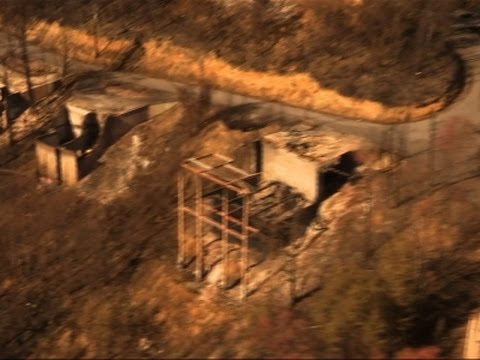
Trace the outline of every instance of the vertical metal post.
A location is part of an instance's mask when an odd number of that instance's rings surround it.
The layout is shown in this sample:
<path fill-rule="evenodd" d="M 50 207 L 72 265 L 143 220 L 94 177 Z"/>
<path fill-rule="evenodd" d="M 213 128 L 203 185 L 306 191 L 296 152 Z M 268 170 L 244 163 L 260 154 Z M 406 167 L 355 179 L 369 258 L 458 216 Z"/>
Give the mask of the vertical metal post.
<path fill-rule="evenodd" d="M 437 152 L 436 145 L 436 127 L 437 127 L 435 114 L 429 121 L 430 125 L 429 130 L 429 154 L 428 159 L 430 171 L 429 178 L 430 176 L 430 187 L 433 188 L 435 184 L 436 180 L 436 150 Z"/>
<path fill-rule="evenodd" d="M 241 273 L 241 300 L 246 299 L 247 295 L 248 279 L 247 280 L 248 260 L 248 248 L 249 244 L 248 237 L 249 211 L 249 196 L 247 193 L 242 200 L 243 204 L 242 211 L 242 227 L 241 231 L 242 235 L 241 240 L 241 263 L 240 267 Z"/>
<path fill-rule="evenodd" d="M 195 185 L 195 214 L 196 212 L 195 221 L 195 231 L 196 253 L 196 268 L 195 273 L 197 281 L 201 281 L 203 276 L 203 240 L 202 207 L 202 181 L 201 176 L 195 175 L 194 179 Z"/>
<path fill-rule="evenodd" d="M 222 282 L 222 287 L 227 289 L 228 279 L 228 255 L 229 235 L 228 230 L 229 226 L 228 215 L 228 204 L 229 198 L 227 189 L 223 189 L 222 192 L 222 252 L 223 267 Z"/>
<path fill-rule="evenodd" d="M 185 192 L 184 194 L 185 186 L 185 181 L 183 171 L 181 168 L 178 175 L 177 183 L 178 191 L 177 197 L 178 203 L 178 216 L 178 251 L 177 266 L 183 266 L 185 261 L 185 214 L 184 210 L 185 202 Z"/>

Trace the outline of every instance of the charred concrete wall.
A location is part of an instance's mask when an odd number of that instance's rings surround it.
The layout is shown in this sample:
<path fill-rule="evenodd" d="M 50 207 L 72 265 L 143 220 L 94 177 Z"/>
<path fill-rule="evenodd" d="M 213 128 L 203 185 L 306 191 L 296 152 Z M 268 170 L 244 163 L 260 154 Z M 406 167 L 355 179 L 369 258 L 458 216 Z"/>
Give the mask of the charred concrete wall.
<path fill-rule="evenodd" d="M 75 184 L 79 181 L 80 177 L 80 173 L 78 157 L 74 151 L 66 149 L 60 149 L 59 156 L 62 183 L 70 186 Z"/>
<path fill-rule="evenodd" d="M 70 186 L 76 184 L 86 173 L 85 169 L 90 164 L 85 160 L 89 157 L 84 155 L 79 156 L 75 150 L 57 145 L 52 142 L 38 140 L 36 144 L 36 154 L 38 173 L 39 177 L 43 178 L 58 184 L 62 183 Z"/>
<path fill-rule="evenodd" d="M 68 104 L 66 105 L 68 112 L 69 116 L 69 120 L 71 124 L 73 131 L 74 137 L 79 137 L 82 133 L 82 131 L 83 125 L 87 116 L 87 115 L 91 113 L 91 111 L 84 109 Z"/>
<path fill-rule="evenodd" d="M 94 150 L 99 157 L 108 147 L 112 145 L 137 125 L 146 121 L 149 119 L 149 110 L 147 106 L 118 116 L 111 115 L 107 117 L 103 123 L 103 127 L 100 139 L 99 140 L 98 147 Z"/>
<path fill-rule="evenodd" d="M 47 178 L 58 183 L 63 183 L 67 185 L 74 185 L 98 166 L 98 161 L 106 150 L 137 125 L 155 117 L 166 111 L 169 107 L 164 104 L 145 106 L 117 116 L 101 114 L 99 120 L 96 113 L 89 110 L 67 104 L 66 109 L 60 113 L 56 123 L 59 129 L 55 133 L 38 139 L 36 146 L 36 153 L 40 177 Z M 64 142 L 71 137 L 73 138 Z"/>
<path fill-rule="evenodd" d="M 58 161 L 59 155 L 58 151 L 58 147 L 59 143 L 57 133 L 45 135 L 36 140 L 35 149 L 37 164 L 37 169 L 38 175 L 42 178 L 46 178 L 56 182 L 60 180 Z"/>
<path fill-rule="evenodd" d="M 124 123 L 129 127 L 133 127 L 149 119 L 149 108 L 147 107 L 143 107 L 138 109 L 137 109 L 121 115 L 119 117 L 122 121 Z"/>
<path fill-rule="evenodd" d="M 263 181 L 275 181 L 282 182 L 296 189 L 305 196 L 308 201 L 316 202 L 318 195 L 321 190 L 318 172 L 318 164 L 301 157 L 294 153 L 282 148 L 278 148 L 267 142 L 263 142 L 262 157 L 262 165 L 263 169 L 262 178 Z"/>
<path fill-rule="evenodd" d="M 32 93 L 33 99 L 29 99 L 29 94 L 27 90 L 21 93 L 22 96 L 30 100 L 31 103 L 34 103 L 48 96 L 54 92 L 58 87 L 61 81 L 57 80 L 55 81 L 49 82 L 42 84 L 38 85 L 34 85 L 32 89 Z"/>
<path fill-rule="evenodd" d="M 469 320 L 467 327 L 464 346 L 464 350 L 463 359 L 478 359 L 480 356 L 480 312 L 475 312 L 477 313 L 472 314 Z"/>

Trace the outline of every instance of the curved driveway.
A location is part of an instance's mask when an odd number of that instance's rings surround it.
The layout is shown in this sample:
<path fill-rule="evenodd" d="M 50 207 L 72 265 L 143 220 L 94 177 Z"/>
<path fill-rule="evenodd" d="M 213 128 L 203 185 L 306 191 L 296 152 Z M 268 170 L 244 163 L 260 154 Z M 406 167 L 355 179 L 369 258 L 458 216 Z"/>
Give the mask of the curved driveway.
<path fill-rule="evenodd" d="M 409 155 L 423 152 L 429 148 L 431 129 L 432 124 L 438 129 L 451 118 L 467 120 L 479 131 L 480 125 L 480 84 L 478 80 L 480 73 L 480 45 L 458 50 L 465 62 L 467 74 L 467 84 L 458 98 L 449 106 L 443 110 L 419 121 L 401 124 L 389 125 L 368 122 L 360 119 L 349 119 L 336 115 L 312 111 L 281 103 L 265 101 L 260 99 L 236 94 L 221 90 L 212 89 L 210 94 L 213 103 L 220 105 L 234 106 L 248 104 L 258 104 L 258 108 L 269 114 L 301 119 L 320 124 L 326 124 L 339 131 L 363 136 L 380 145 L 386 150 Z M 122 72 L 117 72 L 112 75 L 123 81 L 160 90 L 175 92 L 180 87 L 187 87 L 194 92 L 199 92 L 199 87 L 162 79 L 143 76 L 138 74 Z M 39 58 L 48 63 L 61 67 L 62 56 L 30 44 L 29 49 L 32 58 Z M 102 70 L 99 67 L 85 64 L 75 61 L 71 61 L 70 66 L 75 72 L 89 70 Z M 392 141 L 385 141 L 387 135 L 393 131 L 397 139 L 401 139 L 402 146 L 392 150 Z M 0 43 L 5 40 L 5 35 L 0 33 Z"/>
<path fill-rule="evenodd" d="M 389 125 L 367 122 L 360 119 L 348 119 L 340 116 L 308 110 L 276 102 L 265 102 L 260 99 L 236 94 L 221 90 L 213 89 L 210 94 L 213 103 L 220 105 L 227 105 L 232 106 L 257 103 L 259 108 L 272 115 L 280 115 L 312 121 L 319 124 L 327 124 L 336 130 L 363 136 L 383 146 L 388 150 L 392 150 L 384 140 L 387 133 L 393 130 L 396 137 L 403 139 L 402 148 L 403 155 L 412 155 L 423 151 L 429 148 L 432 122 L 437 129 L 441 127 L 443 123 L 453 118 L 468 119 L 470 123 L 478 129 L 480 125 L 480 84 L 478 80 L 480 73 L 480 46 L 461 50 L 461 54 L 466 63 L 467 75 L 467 84 L 462 92 L 454 102 L 443 110 L 419 121 L 401 124 Z M 175 91 L 178 87 L 187 86 L 177 82 L 154 78 L 145 77 L 140 75 L 129 73 L 116 73 L 118 77 L 124 81 L 168 91 Z M 186 85 L 193 91 L 200 90 L 197 86 Z"/>

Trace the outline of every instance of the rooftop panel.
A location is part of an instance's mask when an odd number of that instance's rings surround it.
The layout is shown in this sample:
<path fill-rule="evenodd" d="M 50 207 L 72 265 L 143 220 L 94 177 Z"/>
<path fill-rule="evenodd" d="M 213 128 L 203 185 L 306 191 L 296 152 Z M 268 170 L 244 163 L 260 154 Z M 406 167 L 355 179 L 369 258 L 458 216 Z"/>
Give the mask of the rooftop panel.
<path fill-rule="evenodd" d="M 254 191 L 253 186 L 249 184 L 246 180 L 256 175 L 257 174 L 250 174 L 232 165 L 231 166 L 232 160 L 221 155 L 215 154 L 211 154 L 201 157 L 188 159 L 181 165 L 186 169 L 191 171 L 196 174 L 225 187 L 240 193 L 250 193 Z"/>
<path fill-rule="evenodd" d="M 277 148 L 281 148 L 295 153 L 311 161 L 317 162 L 320 165 L 329 165 L 337 161 L 340 156 L 348 152 L 357 150 L 365 146 L 367 143 L 366 139 L 352 135 L 337 132 L 327 127 L 310 127 L 302 125 L 273 133 L 264 136 L 263 140 Z"/>

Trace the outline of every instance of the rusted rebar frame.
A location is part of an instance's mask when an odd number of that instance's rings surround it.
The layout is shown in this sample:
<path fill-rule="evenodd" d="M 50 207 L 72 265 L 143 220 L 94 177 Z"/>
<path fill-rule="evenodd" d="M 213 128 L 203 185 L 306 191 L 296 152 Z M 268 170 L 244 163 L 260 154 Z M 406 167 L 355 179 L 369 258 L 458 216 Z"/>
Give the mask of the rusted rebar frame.
<path fill-rule="evenodd" d="M 221 230 L 221 239 L 223 271 L 221 280 L 221 284 L 225 289 L 228 285 L 228 266 L 229 262 L 228 251 L 230 238 L 236 238 L 240 243 L 240 297 L 245 300 L 247 293 L 247 275 L 248 269 L 249 235 L 260 232 L 256 228 L 249 226 L 250 198 L 253 191 L 252 186 L 244 181 L 259 175 L 258 173 L 250 174 L 232 165 L 232 159 L 216 154 L 209 154 L 204 156 L 186 160 L 182 165 L 178 178 L 178 239 L 179 245 L 178 264 L 183 266 L 186 259 L 185 215 L 189 214 L 195 218 L 195 276 L 197 281 L 201 281 L 204 274 L 203 254 L 204 240 L 204 223 Z M 220 199 L 221 203 L 220 208 L 203 203 L 204 196 L 202 178 L 220 186 L 215 192 L 221 191 Z M 186 205 L 185 188 L 185 170 L 193 175 L 194 193 L 194 207 L 192 208 Z M 239 176 L 223 178 L 221 174 L 214 174 L 215 170 L 219 170 L 226 169 Z M 240 200 L 242 205 L 232 211 L 229 206 L 232 202 Z M 209 157 L 221 162 L 212 165 L 204 162 Z M 209 213 L 221 217 L 220 221 L 210 218 Z M 232 212 L 241 212 L 240 219 L 232 216 Z M 232 224 L 240 227 L 240 232 L 233 229 Z M 229 191 L 235 192 L 235 197 L 230 198 Z"/>
<path fill-rule="evenodd" d="M 202 178 L 196 175 L 194 179 L 195 193 L 195 233 L 196 253 L 195 272 L 195 276 L 197 281 L 201 281 L 203 277 L 203 223 L 202 198 Z"/>
<path fill-rule="evenodd" d="M 224 206 L 227 210 L 227 212 L 218 209 L 212 206 L 205 204 L 203 204 L 204 209 L 208 210 L 214 214 L 221 216 L 222 220 L 224 217 L 227 221 L 228 226 L 230 222 L 238 225 L 242 225 L 241 221 L 229 215 L 233 214 L 232 213 L 228 211 L 228 207 L 229 203 L 224 204 L 225 199 L 226 198 L 222 197 L 222 209 Z M 260 231 L 259 230 L 251 226 L 247 226 L 248 230 L 252 233 L 257 233 Z M 234 211 L 239 211 L 242 207 L 237 209 Z M 228 197 L 228 193 L 226 196 Z"/>
<path fill-rule="evenodd" d="M 223 267 L 222 282 L 222 286 L 225 290 L 228 286 L 228 257 L 229 235 L 228 231 L 229 224 L 228 215 L 228 210 L 229 200 L 228 191 L 224 190 L 222 192 L 222 229 L 221 227 L 222 232 L 221 236 L 222 246 L 222 259 Z"/>
<path fill-rule="evenodd" d="M 185 202 L 185 180 L 183 172 L 183 169 L 180 169 L 177 179 L 177 199 L 178 203 L 177 205 L 177 209 L 178 241 L 178 249 L 177 266 L 183 266 L 185 262 L 185 214 L 184 210 Z"/>
<path fill-rule="evenodd" d="M 249 220 L 249 197 L 248 193 L 243 199 L 242 226 L 241 249 L 241 262 L 240 266 L 241 276 L 240 274 L 241 285 L 240 298 L 244 300 L 247 296 L 247 291 L 248 281 L 247 277 L 248 263 L 249 259 L 248 258 L 249 236 L 248 228 Z"/>
<path fill-rule="evenodd" d="M 186 213 L 195 217 L 200 217 L 202 221 L 203 222 L 212 226 L 220 230 L 222 230 L 223 229 L 222 224 L 204 215 L 199 215 L 195 210 L 188 207 L 185 207 L 182 209 L 184 213 Z M 232 229 L 228 228 L 225 231 L 230 235 L 234 237 L 239 240 L 243 239 L 242 238 L 242 233 Z"/>

